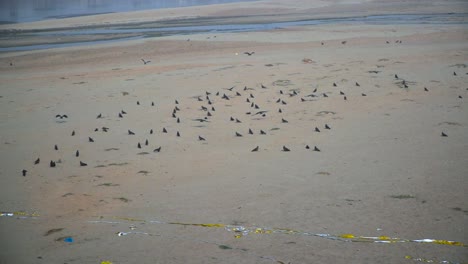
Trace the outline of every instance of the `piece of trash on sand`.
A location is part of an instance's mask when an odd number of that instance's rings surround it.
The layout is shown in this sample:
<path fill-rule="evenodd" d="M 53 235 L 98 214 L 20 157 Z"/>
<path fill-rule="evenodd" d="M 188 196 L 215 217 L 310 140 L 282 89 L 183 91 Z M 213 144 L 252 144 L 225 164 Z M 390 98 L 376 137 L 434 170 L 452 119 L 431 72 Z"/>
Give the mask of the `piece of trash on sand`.
<path fill-rule="evenodd" d="M 69 243 L 73 243 L 74 241 L 75 240 L 71 237 L 66 237 L 62 240 L 65 242 Z"/>
<path fill-rule="evenodd" d="M 302 58 L 302 62 L 307 64 L 314 63 L 316 62 L 314 61 L 313 60 L 308 58 L 304 58 L 303 60 Z"/>

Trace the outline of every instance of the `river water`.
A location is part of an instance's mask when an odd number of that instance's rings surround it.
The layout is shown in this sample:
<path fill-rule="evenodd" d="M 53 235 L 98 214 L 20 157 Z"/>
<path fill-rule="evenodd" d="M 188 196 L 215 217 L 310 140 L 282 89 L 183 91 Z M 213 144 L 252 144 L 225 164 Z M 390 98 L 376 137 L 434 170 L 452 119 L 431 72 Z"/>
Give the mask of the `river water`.
<path fill-rule="evenodd" d="M 176 35 L 188 35 L 202 33 L 215 33 L 238 32 L 261 31 L 279 29 L 294 26 L 314 25 L 337 24 L 342 24 L 359 25 L 359 24 L 372 25 L 422 24 L 455 25 L 468 26 L 468 14 L 464 13 L 450 13 L 448 14 L 416 14 L 394 15 L 380 15 L 359 17 L 316 19 L 296 21 L 267 23 L 249 24 L 214 24 L 191 26 L 182 26 L 154 27 L 146 24 L 101 28 L 86 28 L 71 30 L 64 30 L 37 32 L 30 32 L 29 35 L 43 36 L 52 38 L 83 35 L 89 35 L 99 36 L 110 35 L 115 36 L 127 34 L 134 34 L 130 37 L 118 37 L 108 40 L 103 40 L 61 43 L 33 45 L 26 46 L 0 47 L 0 52 L 22 51 L 77 46 L 123 41 L 148 37 L 152 37 Z"/>
<path fill-rule="evenodd" d="M 7 23 L 30 22 L 53 18 L 61 18 L 96 14 L 122 12 L 151 9 L 172 8 L 192 6 L 218 4 L 237 2 L 249 2 L 257 0 L 0 0 L 0 23 Z"/>

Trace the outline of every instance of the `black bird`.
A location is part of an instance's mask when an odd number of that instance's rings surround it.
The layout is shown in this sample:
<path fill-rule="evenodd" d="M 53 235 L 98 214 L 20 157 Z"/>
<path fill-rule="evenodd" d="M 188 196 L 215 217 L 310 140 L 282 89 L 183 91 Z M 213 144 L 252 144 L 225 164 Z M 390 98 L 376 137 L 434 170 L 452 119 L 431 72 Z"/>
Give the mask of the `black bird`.
<path fill-rule="evenodd" d="M 177 106 L 173 109 L 176 111 L 180 111 L 180 110 Z"/>
<path fill-rule="evenodd" d="M 255 147 L 255 148 L 250 151 L 252 152 L 257 152 L 259 150 L 259 146 Z"/>
<path fill-rule="evenodd" d="M 360 94 L 363 96 L 368 96 L 364 93 Z"/>
<path fill-rule="evenodd" d="M 262 135 L 266 135 L 266 132 L 262 130 L 260 130 L 260 134 Z"/>
<path fill-rule="evenodd" d="M 137 105 L 140 105 L 140 103 L 141 102 L 137 101 Z"/>
<path fill-rule="evenodd" d="M 276 102 L 276 103 L 280 103 L 281 101 L 281 99 L 279 97 L 277 101 Z"/>
<path fill-rule="evenodd" d="M 102 127 L 102 131 L 105 132 L 106 132 L 110 129 L 106 127 Z"/>
<path fill-rule="evenodd" d="M 285 146 L 283 146 L 283 150 L 284 152 L 288 152 L 291 150 Z"/>
<path fill-rule="evenodd" d="M 178 100 L 175 100 L 175 104 L 179 104 Z"/>
<path fill-rule="evenodd" d="M 122 114 L 120 112 L 118 115 L 119 118 L 123 118 Z"/>
<path fill-rule="evenodd" d="M 460 95 L 457 97 L 460 99 L 464 98 Z"/>
<path fill-rule="evenodd" d="M 282 113 L 282 111 L 280 107 L 278 111 L 280 113 Z"/>
<path fill-rule="evenodd" d="M 180 118 L 177 118 L 177 123 L 180 123 Z"/>
<path fill-rule="evenodd" d="M 230 100 L 228 96 L 225 94 L 223 94 L 222 99 L 229 100 Z"/>
<path fill-rule="evenodd" d="M 151 62 L 152 61 L 147 60 L 149 61 L 145 61 L 144 59 L 141 59 L 144 64 L 145 65 Z"/>
<path fill-rule="evenodd" d="M 27 172 L 27 170 L 23 169 L 22 171 L 22 175 L 25 176 L 26 176 Z"/>
<path fill-rule="evenodd" d="M 307 101 L 303 98 L 301 98 L 301 102 L 304 102 Z"/>
<path fill-rule="evenodd" d="M 329 124 L 325 124 L 325 129 L 330 129 L 328 130 L 332 129 L 327 125 Z"/>
<path fill-rule="evenodd" d="M 158 152 L 158 154 L 161 150 L 161 147 L 154 149 L 153 152 Z"/>
<path fill-rule="evenodd" d="M 178 130 L 177 133 L 177 137 L 180 137 L 180 134 Z"/>
<path fill-rule="evenodd" d="M 76 157 L 79 157 L 79 151 L 77 150 L 75 154 Z"/>
<path fill-rule="evenodd" d="M 206 91 L 205 92 L 207 96 L 210 95 L 211 95 L 211 93 Z"/>
<path fill-rule="evenodd" d="M 325 93 L 323 93 L 324 98 L 325 97 L 327 97 L 329 96 Z"/>
<path fill-rule="evenodd" d="M 255 116 L 256 115 L 260 115 L 258 114 L 262 115 L 266 113 L 267 112 L 269 111 L 258 111 L 258 112 L 253 115 Z"/>
<path fill-rule="evenodd" d="M 121 110 L 121 114 L 124 115 L 122 114 L 126 114 L 128 113 L 123 110 Z"/>
<path fill-rule="evenodd" d="M 174 118 L 178 117 L 175 115 L 175 110 L 172 114 L 172 117 Z"/>
<path fill-rule="evenodd" d="M 250 103 L 250 102 L 249 98 L 246 98 L 246 102 Z"/>
<path fill-rule="evenodd" d="M 236 96 L 240 96 L 242 95 L 238 92 L 236 92 Z"/>
<path fill-rule="evenodd" d="M 246 91 L 248 89 L 246 85 L 243 90 Z"/>
<path fill-rule="evenodd" d="M 306 149 L 310 149 L 309 145 L 306 145 L 305 147 Z"/>
<path fill-rule="evenodd" d="M 167 131 L 164 127 L 163 129 L 163 133 L 167 133 Z"/>
<path fill-rule="evenodd" d="M 141 149 L 141 145 L 138 141 L 137 147 L 140 149 Z"/>
<path fill-rule="evenodd" d="M 88 137 L 88 141 L 90 142 L 94 142 L 94 140 L 90 137 Z"/>
<path fill-rule="evenodd" d="M 50 167 L 56 167 L 56 163 L 55 162 L 51 160 L 50 163 Z"/>
<path fill-rule="evenodd" d="M 150 134 L 153 134 L 153 129 L 151 129 L 150 132 Z"/>
<path fill-rule="evenodd" d="M 206 121 L 207 117 L 204 118 L 206 119 L 197 118 L 199 119 L 193 119 L 193 121 L 206 122 L 211 122 L 207 120 Z"/>
<path fill-rule="evenodd" d="M 250 107 L 254 107 L 255 103 L 254 105 L 254 102 L 252 102 Z"/>
<path fill-rule="evenodd" d="M 284 105 L 288 104 L 283 100 L 280 102 Z"/>
<path fill-rule="evenodd" d="M 212 111 L 215 111 L 215 109 L 216 108 L 212 107 Z"/>
<path fill-rule="evenodd" d="M 56 117 L 57 118 L 63 119 L 64 118 L 68 118 L 68 116 L 64 114 L 64 115 L 57 114 Z"/>
<path fill-rule="evenodd" d="M 259 109 L 259 107 L 256 103 L 254 106 L 255 109 Z"/>
<path fill-rule="evenodd" d="M 219 96 L 219 90 L 216 94 L 216 96 Z"/>
<path fill-rule="evenodd" d="M 251 114 L 250 110 L 249 112 L 246 112 L 246 115 L 250 115 Z"/>
<path fill-rule="evenodd" d="M 340 90 L 340 95 L 345 95 L 345 93 L 341 91 Z"/>
<path fill-rule="evenodd" d="M 319 128 L 317 127 L 315 127 L 315 132 L 320 132 Z"/>
<path fill-rule="evenodd" d="M 97 119 L 102 118 L 102 114 L 100 113 L 97 117 Z"/>
<path fill-rule="evenodd" d="M 280 94 L 283 94 L 283 92 L 284 91 L 280 90 Z"/>
<path fill-rule="evenodd" d="M 405 83 L 404 86 L 405 88 L 409 88 L 408 87 Z"/>
<path fill-rule="evenodd" d="M 250 94 L 250 98 L 254 98 L 253 94 L 251 92 Z"/>
<path fill-rule="evenodd" d="M 236 137 L 242 137 L 242 135 L 240 133 L 236 132 L 235 133 Z"/>
<path fill-rule="evenodd" d="M 262 84 L 261 83 L 261 88 L 266 89 L 268 88 Z"/>
<path fill-rule="evenodd" d="M 96 127 L 94 131 L 95 132 L 99 131 L 98 127 L 97 129 Z"/>
<path fill-rule="evenodd" d="M 130 130 L 128 130 L 128 135 L 135 135 L 135 133 Z"/>
<path fill-rule="evenodd" d="M 428 92 L 427 91 L 429 90 L 425 87 L 424 86 L 424 91 Z"/>
<path fill-rule="evenodd" d="M 316 93 L 317 92 L 317 88 L 316 87 L 313 91 L 313 93 Z"/>
<path fill-rule="evenodd" d="M 241 121 L 240 120 L 236 118 L 236 123 L 241 123 Z"/>
<path fill-rule="evenodd" d="M 253 131 L 249 128 L 249 132 L 248 133 L 252 135 L 253 135 Z"/>
<path fill-rule="evenodd" d="M 81 161 L 80 162 L 80 166 L 87 166 L 87 164 Z"/>
<path fill-rule="evenodd" d="M 204 138 L 200 136 L 197 138 L 201 141 L 205 141 L 205 138 Z"/>
<path fill-rule="evenodd" d="M 148 143 L 148 139 L 145 140 L 145 145 L 148 146 L 149 142 Z"/>
<path fill-rule="evenodd" d="M 333 86 L 336 87 L 337 87 L 336 83 L 333 83 Z"/>
<path fill-rule="evenodd" d="M 230 121 L 233 121 L 236 120 L 232 117 L 230 117 Z"/>
<path fill-rule="evenodd" d="M 347 98 L 348 97 L 344 96 L 344 100 L 347 100 Z"/>
<path fill-rule="evenodd" d="M 154 106 L 155 105 L 153 101 L 151 104 L 151 106 Z"/>
<path fill-rule="evenodd" d="M 357 82 L 354 84 L 359 87 L 361 85 Z"/>
<path fill-rule="evenodd" d="M 73 129 L 71 136 L 74 136 L 75 135 L 75 131 Z"/>
<path fill-rule="evenodd" d="M 448 135 L 443 132 L 441 134 L 442 137 L 448 137 Z"/>
<path fill-rule="evenodd" d="M 314 147 L 314 151 L 320 152 L 320 148 L 319 150 L 315 145 Z"/>
<path fill-rule="evenodd" d="M 453 75 L 456 76 L 457 76 L 456 72 L 453 72 Z"/>
<path fill-rule="evenodd" d="M 396 74 L 394 75 L 395 79 L 399 79 L 398 75 Z"/>
<path fill-rule="evenodd" d="M 234 86 L 230 88 L 227 88 L 227 90 L 232 91 L 234 87 L 235 89 L 235 86 Z M 219 93 L 219 92 L 218 91 L 218 93 Z"/>
<path fill-rule="evenodd" d="M 204 101 L 199 97 L 196 99 L 199 101 Z"/>
<path fill-rule="evenodd" d="M 54 145 L 54 149 L 57 150 L 58 150 L 58 146 L 56 145 Z"/>
<path fill-rule="evenodd" d="M 282 123 L 288 123 L 288 121 L 283 118 L 282 119 Z"/>
<path fill-rule="evenodd" d="M 37 158 L 34 163 L 36 165 L 40 163 L 40 158 Z"/>
<path fill-rule="evenodd" d="M 343 44 L 343 45 L 347 43 L 347 41 L 342 41 L 341 44 Z"/>
<path fill-rule="evenodd" d="M 208 116 L 210 116 L 211 118 L 212 115 L 208 110 L 207 115 Z"/>
<path fill-rule="evenodd" d="M 255 52 L 245 52 L 243 53 L 249 56 L 253 55 Z"/>

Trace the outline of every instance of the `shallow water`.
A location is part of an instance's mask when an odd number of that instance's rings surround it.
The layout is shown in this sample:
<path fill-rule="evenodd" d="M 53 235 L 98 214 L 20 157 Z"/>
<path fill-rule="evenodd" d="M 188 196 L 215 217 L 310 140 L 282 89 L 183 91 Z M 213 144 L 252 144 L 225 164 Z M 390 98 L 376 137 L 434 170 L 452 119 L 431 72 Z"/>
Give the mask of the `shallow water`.
<path fill-rule="evenodd" d="M 47 1 L 41 0 L 0 0 L 0 21 L 4 23 L 12 23 L 37 21 L 52 18 L 60 18 L 96 14 L 105 13 L 124 12 L 151 9 L 171 8 L 202 5 L 219 4 L 237 2 L 249 2 L 257 0 L 92 0 L 51 0 Z"/>
<path fill-rule="evenodd" d="M 110 40 L 85 41 L 68 43 L 46 44 L 16 47 L 6 47 L 0 48 L 0 52 L 20 51 L 89 45 L 150 37 L 177 35 L 187 35 L 199 33 L 215 33 L 238 32 L 261 31 L 285 28 L 293 26 L 315 25 L 336 24 L 345 24 L 386 25 L 409 24 L 447 24 L 468 25 L 468 15 L 463 13 L 459 14 L 449 13 L 451 14 L 425 14 L 393 15 L 381 15 L 361 17 L 340 18 L 318 19 L 284 22 L 249 24 L 200 25 L 194 26 L 153 27 L 145 24 L 105 28 L 87 29 L 88 28 L 61 31 L 28 33 L 34 35 L 57 37 L 63 37 L 81 35 L 105 35 L 112 34 L 116 36 L 120 34 L 136 33 L 141 35 L 134 37 L 116 37 Z"/>

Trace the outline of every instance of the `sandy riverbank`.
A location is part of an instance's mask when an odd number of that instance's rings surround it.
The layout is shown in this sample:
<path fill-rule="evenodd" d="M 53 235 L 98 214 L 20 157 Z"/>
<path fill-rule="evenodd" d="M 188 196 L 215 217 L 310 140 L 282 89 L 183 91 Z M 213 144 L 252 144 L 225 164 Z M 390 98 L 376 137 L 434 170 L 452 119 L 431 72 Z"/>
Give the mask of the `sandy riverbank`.
<path fill-rule="evenodd" d="M 0 206 L 2 211 L 38 212 L 38 218 L 0 217 L 0 263 L 99 263 L 104 260 L 123 263 L 419 263 L 404 256 L 463 263 L 468 261 L 466 247 L 410 242 L 388 244 L 347 242 L 311 236 L 304 232 L 337 235 L 387 236 L 405 239 L 435 239 L 465 242 L 468 208 L 466 192 L 468 168 L 467 75 L 468 53 L 466 25 L 419 25 L 373 26 L 328 25 L 300 27 L 263 32 L 194 35 L 189 42 L 182 36 L 138 40 L 115 44 L 0 54 L 0 178 Z M 174 223 L 216 223 L 250 228 L 261 227 L 275 231 L 270 234 L 248 234 L 240 238 L 221 227 L 182 225 Z M 80 22 L 71 18 L 51 26 Z M 183 8 L 175 17 L 193 15 Z M 292 229 L 299 232 L 288 234 L 276 228 Z M 56 114 L 68 114 L 67 120 L 54 118 Z M 60 161 L 55 168 L 48 167 L 51 160 Z M 73 237 L 73 244 L 62 241 L 67 236 Z M 119 237 L 116 232 L 137 232 Z M 179 122 L 171 116 L 175 106 Z M 389 5 L 366 3 L 384 9 Z M 28 171 L 26 177 L 20 176 L 23 169 Z M 121 119 L 118 114 L 123 110 L 127 112 Z M 271 5 L 266 0 L 256 5 Z M 144 65 L 140 58 L 152 61 Z M 265 110 L 265 116 L 253 114 Z M 206 117 L 208 122 L 194 121 Z M 244 51 L 255 51 L 251 57 Z M 281 151 L 284 145 L 292 151 Z M 127 135 L 130 128 L 136 135 Z"/>

